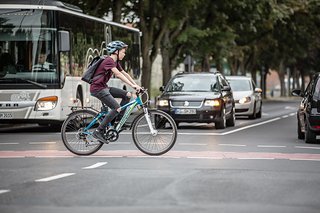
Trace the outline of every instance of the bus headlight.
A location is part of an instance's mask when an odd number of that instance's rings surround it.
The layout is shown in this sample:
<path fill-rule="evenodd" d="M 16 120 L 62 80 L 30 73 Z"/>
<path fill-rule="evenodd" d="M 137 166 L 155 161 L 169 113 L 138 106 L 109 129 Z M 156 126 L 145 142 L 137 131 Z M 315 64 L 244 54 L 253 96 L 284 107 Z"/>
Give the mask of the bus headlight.
<path fill-rule="evenodd" d="M 35 106 L 34 110 L 37 111 L 44 111 L 51 110 L 55 108 L 57 104 L 58 98 L 57 96 L 48 96 L 50 97 L 46 97 L 38 99 L 35 105 Z"/>

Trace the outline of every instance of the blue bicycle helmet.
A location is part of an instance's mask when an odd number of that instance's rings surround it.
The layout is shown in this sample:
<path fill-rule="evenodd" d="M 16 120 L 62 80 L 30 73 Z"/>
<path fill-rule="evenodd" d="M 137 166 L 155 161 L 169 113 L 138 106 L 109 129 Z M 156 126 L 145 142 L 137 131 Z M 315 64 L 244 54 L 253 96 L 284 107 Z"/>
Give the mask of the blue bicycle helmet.
<path fill-rule="evenodd" d="M 118 50 L 120 50 L 124 48 L 127 48 L 128 46 L 128 45 L 121 41 L 114 41 L 110 42 L 107 46 L 107 52 L 110 54 L 112 54 Z"/>

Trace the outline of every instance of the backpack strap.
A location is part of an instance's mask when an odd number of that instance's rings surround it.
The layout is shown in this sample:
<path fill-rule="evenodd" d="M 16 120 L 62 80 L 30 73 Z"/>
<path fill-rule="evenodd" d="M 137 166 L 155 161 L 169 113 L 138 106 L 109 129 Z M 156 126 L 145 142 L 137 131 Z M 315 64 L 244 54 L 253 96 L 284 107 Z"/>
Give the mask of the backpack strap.
<path fill-rule="evenodd" d="M 100 74 L 99 74 L 93 77 L 92 79 L 92 83 L 96 81 L 105 74 L 102 73 Z"/>

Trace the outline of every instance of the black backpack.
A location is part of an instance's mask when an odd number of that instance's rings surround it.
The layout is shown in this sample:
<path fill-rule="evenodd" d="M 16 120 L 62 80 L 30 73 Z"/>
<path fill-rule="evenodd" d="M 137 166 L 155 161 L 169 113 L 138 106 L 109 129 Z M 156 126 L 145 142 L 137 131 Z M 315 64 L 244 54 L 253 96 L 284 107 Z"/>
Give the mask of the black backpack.
<path fill-rule="evenodd" d="M 83 73 L 81 80 L 85 81 L 87 83 L 91 84 L 100 77 L 100 75 L 96 76 L 94 76 L 95 73 L 98 68 L 102 62 L 106 58 L 103 56 L 96 56 L 90 63 L 88 66 L 87 70 Z"/>

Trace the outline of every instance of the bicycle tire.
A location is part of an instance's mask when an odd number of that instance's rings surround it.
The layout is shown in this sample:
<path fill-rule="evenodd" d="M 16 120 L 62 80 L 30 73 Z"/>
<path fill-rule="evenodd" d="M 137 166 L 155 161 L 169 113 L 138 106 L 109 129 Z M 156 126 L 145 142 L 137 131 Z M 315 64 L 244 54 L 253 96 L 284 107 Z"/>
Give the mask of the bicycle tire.
<path fill-rule="evenodd" d="M 153 127 L 157 131 L 157 135 L 152 135 L 149 129 L 146 118 L 144 112 L 136 117 L 133 123 L 132 130 L 132 134 L 133 140 L 137 148 L 144 153 L 150 155 L 161 155 L 169 151 L 174 145 L 176 141 L 177 137 L 177 127 L 174 121 L 170 115 L 162 111 L 158 110 L 148 110 Z"/>
<path fill-rule="evenodd" d="M 99 121 L 92 127 L 84 133 L 81 129 L 87 126 L 93 119 L 97 114 L 96 112 L 89 110 L 77 110 L 69 115 L 67 119 L 64 122 L 62 126 L 61 131 L 62 140 L 66 148 L 71 152 L 77 155 L 90 155 L 98 151 L 102 147 L 103 143 L 100 142 L 93 138 L 92 133 L 96 128 L 99 123 Z"/>

